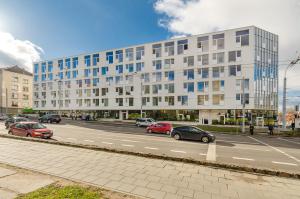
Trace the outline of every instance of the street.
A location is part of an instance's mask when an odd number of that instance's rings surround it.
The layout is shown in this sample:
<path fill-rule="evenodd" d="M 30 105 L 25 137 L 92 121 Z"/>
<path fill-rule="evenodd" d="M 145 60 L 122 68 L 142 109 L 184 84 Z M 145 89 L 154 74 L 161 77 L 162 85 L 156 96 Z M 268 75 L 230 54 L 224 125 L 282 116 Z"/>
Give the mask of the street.
<path fill-rule="evenodd" d="M 216 139 L 216 143 L 205 144 L 200 142 L 188 141 L 177 141 L 167 135 L 157 134 L 149 134 L 145 132 L 145 128 L 134 127 L 134 124 L 130 124 L 119 122 L 91 122 L 66 120 L 61 124 L 47 124 L 45 125 L 54 131 L 53 139 L 75 143 L 94 145 L 102 147 L 111 148 L 143 153 L 148 153 L 168 156 L 189 158 L 197 160 L 231 164 L 256 168 L 284 171 L 295 173 L 300 173 L 300 138 L 275 137 L 261 136 L 257 135 L 251 136 L 220 134 L 215 133 Z M 0 133 L 7 133 L 2 124 L 1 126 Z"/>

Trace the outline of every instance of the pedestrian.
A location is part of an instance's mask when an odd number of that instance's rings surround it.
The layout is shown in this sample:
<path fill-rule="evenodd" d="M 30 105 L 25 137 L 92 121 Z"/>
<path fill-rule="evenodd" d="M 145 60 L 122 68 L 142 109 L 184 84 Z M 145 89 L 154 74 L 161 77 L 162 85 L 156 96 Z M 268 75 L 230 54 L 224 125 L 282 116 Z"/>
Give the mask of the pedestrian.
<path fill-rule="evenodd" d="M 269 130 L 269 135 L 273 135 L 273 132 L 274 128 L 272 124 L 269 124 L 269 128 L 268 126 Z"/>
<path fill-rule="evenodd" d="M 250 131 L 250 134 L 253 135 L 254 133 L 254 125 L 252 124 L 251 123 L 249 127 Z"/>
<path fill-rule="evenodd" d="M 292 131 L 296 130 L 295 129 L 295 122 L 293 121 L 291 125 Z"/>

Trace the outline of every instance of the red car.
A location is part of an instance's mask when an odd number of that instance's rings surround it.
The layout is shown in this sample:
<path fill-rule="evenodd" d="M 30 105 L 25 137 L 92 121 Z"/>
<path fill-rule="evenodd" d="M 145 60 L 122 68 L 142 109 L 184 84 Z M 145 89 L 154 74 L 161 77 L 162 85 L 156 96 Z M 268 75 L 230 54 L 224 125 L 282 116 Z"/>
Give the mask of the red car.
<path fill-rule="evenodd" d="M 155 123 L 157 124 L 153 124 L 147 127 L 147 132 L 150 133 L 154 132 L 157 133 L 163 133 L 170 134 L 171 131 L 172 133 L 172 125 L 169 123 Z"/>
<path fill-rule="evenodd" d="M 50 138 L 53 136 L 53 132 L 51 130 L 47 129 L 47 127 L 40 123 L 36 122 L 21 122 L 11 125 L 8 134 L 20 136 L 32 137 L 45 138 Z"/>

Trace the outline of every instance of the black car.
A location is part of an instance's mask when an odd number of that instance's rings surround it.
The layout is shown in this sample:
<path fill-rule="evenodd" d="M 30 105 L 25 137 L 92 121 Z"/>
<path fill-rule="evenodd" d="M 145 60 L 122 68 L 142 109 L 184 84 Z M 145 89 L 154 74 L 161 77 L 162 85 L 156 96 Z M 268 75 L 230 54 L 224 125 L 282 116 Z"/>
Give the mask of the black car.
<path fill-rule="evenodd" d="M 10 117 L 12 118 L 8 118 L 5 122 L 5 126 L 7 130 L 12 124 L 13 124 L 17 122 L 27 121 L 31 121 L 29 119 L 22 117 Z"/>
<path fill-rule="evenodd" d="M 56 114 L 46 114 L 39 118 L 39 120 L 41 123 L 45 122 L 50 123 L 56 122 L 54 123 L 59 123 L 61 122 L 61 118 L 60 115 Z"/>
<path fill-rule="evenodd" d="M 201 129 L 191 126 L 181 126 L 179 127 L 175 127 L 171 133 L 171 137 L 173 137 L 177 140 L 184 139 L 190 140 L 194 140 L 201 141 L 205 143 L 213 142 L 215 140 L 215 136 L 212 134 Z"/>

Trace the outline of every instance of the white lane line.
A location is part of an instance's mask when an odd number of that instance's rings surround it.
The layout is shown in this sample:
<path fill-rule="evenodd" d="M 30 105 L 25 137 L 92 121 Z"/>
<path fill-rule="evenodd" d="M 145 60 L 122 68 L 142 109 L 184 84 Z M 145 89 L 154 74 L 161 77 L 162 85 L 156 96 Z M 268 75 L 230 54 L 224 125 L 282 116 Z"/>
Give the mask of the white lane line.
<path fill-rule="evenodd" d="M 291 163 L 281 162 L 273 161 L 271 162 L 275 164 L 288 165 L 293 166 L 297 166 L 297 164 Z"/>
<path fill-rule="evenodd" d="M 203 156 L 207 156 L 207 154 L 205 153 L 199 153 L 199 155 Z"/>
<path fill-rule="evenodd" d="M 293 141 L 282 138 L 278 138 L 278 139 L 286 141 L 292 143 L 300 145 L 300 143 L 298 142 Z"/>
<path fill-rule="evenodd" d="M 73 140 L 78 140 L 75 138 L 68 138 L 66 139 Z"/>
<path fill-rule="evenodd" d="M 112 145 L 114 143 L 108 142 L 101 142 L 104 144 Z"/>
<path fill-rule="evenodd" d="M 134 147 L 134 145 L 122 144 L 122 146 L 129 147 Z"/>
<path fill-rule="evenodd" d="M 144 147 L 145 149 L 154 150 L 158 150 L 158 148 L 152 147 Z"/>
<path fill-rule="evenodd" d="M 95 141 L 89 140 L 85 140 L 84 141 L 89 142 L 93 142 Z"/>
<path fill-rule="evenodd" d="M 234 159 L 239 160 L 254 161 L 254 159 L 248 158 L 235 157 L 231 157 Z"/>
<path fill-rule="evenodd" d="M 120 141 L 129 142 L 139 142 L 141 141 L 130 140 L 124 139 Z"/>
<path fill-rule="evenodd" d="M 216 141 L 214 142 L 209 143 L 208 148 L 206 159 L 208 161 L 216 161 Z"/>
<path fill-rule="evenodd" d="M 295 161 L 300 163 L 300 160 L 288 154 L 281 150 L 266 143 L 250 136 L 247 136 L 250 138 L 260 143 L 266 145 L 264 146 L 268 146 L 273 149 L 279 152 L 292 159 L 295 160 Z"/>
<path fill-rule="evenodd" d="M 185 151 L 175 150 L 170 150 L 171 152 L 180 153 L 186 154 L 186 152 Z"/>

